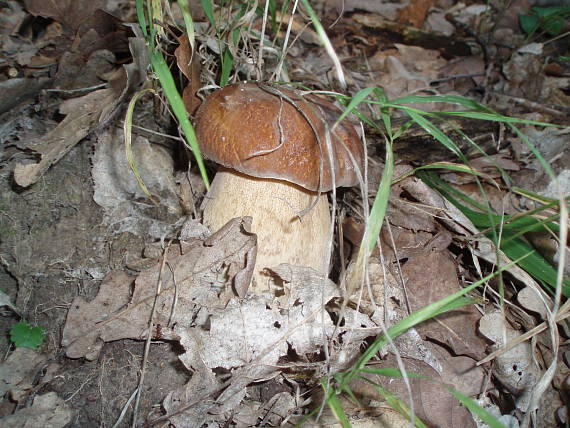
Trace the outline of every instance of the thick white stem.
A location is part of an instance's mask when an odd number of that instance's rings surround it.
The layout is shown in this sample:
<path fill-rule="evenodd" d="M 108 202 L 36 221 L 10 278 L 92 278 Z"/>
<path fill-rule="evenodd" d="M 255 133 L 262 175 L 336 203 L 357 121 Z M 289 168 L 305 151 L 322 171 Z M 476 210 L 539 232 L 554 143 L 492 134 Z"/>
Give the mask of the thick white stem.
<path fill-rule="evenodd" d="M 252 216 L 252 232 L 257 233 L 258 241 L 257 260 L 250 292 L 259 293 L 268 290 L 270 276 L 263 272 L 265 268 L 277 266 L 282 263 L 301 266 L 309 266 L 324 274 L 331 220 L 326 195 L 322 194 L 314 207 L 301 219 L 296 215 L 317 199 L 317 194 L 283 181 L 256 178 L 222 169 L 215 177 L 203 203 L 204 213 L 204 223 L 214 232 L 234 217 Z"/>

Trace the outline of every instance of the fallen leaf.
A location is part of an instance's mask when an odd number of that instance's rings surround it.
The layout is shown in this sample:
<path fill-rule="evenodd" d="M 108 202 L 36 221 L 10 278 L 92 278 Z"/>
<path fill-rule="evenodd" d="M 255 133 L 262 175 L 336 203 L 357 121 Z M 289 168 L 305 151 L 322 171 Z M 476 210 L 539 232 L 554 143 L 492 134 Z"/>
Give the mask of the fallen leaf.
<path fill-rule="evenodd" d="M 59 398 L 55 392 L 49 392 L 43 395 L 36 395 L 31 406 L 19 410 L 15 413 L 2 418 L 2 426 L 5 428 L 29 428 L 33 427 L 52 428 L 62 428 L 70 422 L 73 414 L 69 406 L 63 399 Z"/>
<path fill-rule="evenodd" d="M 174 179 L 174 161 L 169 151 L 159 145 L 150 143 L 148 139 L 142 136 L 133 136 L 131 146 L 135 164 L 139 173 L 156 202 L 150 201 L 139 185 L 130 167 L 126 156 L 123 130 L 117 127 L 110 127 L 99 135 L 93 158 L 93 166 L 91 172 L 94 184 L 93 200 L 104 209 L 104 222 L 112 227 L 112 233 L 129 232 L 139 236 L 148 236 L 160 238 L 172 232 L 177 226 L 176 222 L 182 215 L 178 194 L 178 187 Z"/>
<path fill-rule="evenodd" d="M 452 259 L 447 251 L 436 251 L 412 257 L 402 266 L 402 272 L 406 280 L 406 289 L 412 312 L 452 294 L 460 290 L 456 262 Z M 485 355 L 486 342 L 477 334 L 477 324 L 480 318 L 480 314 L 473 305 L 468 305 L 441 315 L 426 321 L 416 327 L 417 331 L 425 338 L 449 346 L 455 355 L 467 355 L 477 359 L 482 359 Z"/>
<path fill-rule="evenodd" d="M 429 10 L 432 6 L 434 2 L 433 0 L 411 0 L 407 5 L 398 11 L 398 21 L 405 24 L 409 24 L 417 29 L 422 27 L 427 16 Z"/>
<path fill-rule="evenodd" d="M 540 368 L 536 366 L 531 345 L 527 340 L 496 357 L 494 374 L 505 387 L 517 397 L 516 404 L 517 408 L 526 412 L 534 389 L 542 375 Z M 494 349 L 498 349 L 521 335 L 507 323 L 500 311 L 495 311 L 484 315 L 480 320 L 479 331 L 490 340 L 495 343 Z"/>
<path fill-rule="evenodd" d="M 104 0 L 25 0 L 26 9 L 33 15 L 52 18 L 63 23 L 73 30 L 77 30 L 83 21 L 91 17 L 96 10 L 102 8 L 105 4 Z"/>
<path fill-rule="evenodd" d="M 61 114 L 66 115 L 65 119 L 46 135 L 28 143 L 28 148 L 36 151 L 42 157 L 38 163 L 17 163 L 14 170 L 14 179 L 17 184 L 23 187 L 27 187 L 35 183 L 50 167 L 64 156 L 78 143 L 98 127 L 104 127 L 114 116 L 120 106 L 134 90 L 138 88 L 146 78 L 145 71 L 148 58 L 144 52 L 144 41 L 140 38 L 131 38 L 129 46 L 134 55 L 134 63 L 125 65 L 109 78 L 109 88 L 97 90 L 78 98 L 68 99 L 61 104 L 59 110 Z"/>
<path fill-rule="evenodd" d="M 268 301 L 266 296 L 250 295 L 245 300 L 231 299 L 225 308 L 209 308 L 201 314 L 194 327 L 189 328 L 181 324 L 176 327 L 182 345 L 187 352 L 179 357 L 184 364 L 199 380 L 193 381 L 170 396 L 165 406 L 171 412 L 184 409 L 183 415 L 169 418 L 178 427 L 197 427 L 202 422 L 223 420 L 223 412 L 231 411 L 239 414 L 247 404 L 242 403 L 248 385 L 255 381 L 272 378 L 279 373 L 277 362 L 281 358 L 286 358 L 291 348 L 297 355 L 314 354 L 325 345 L 334 328 L 332 320 L 325 310 L 325 304 L 334 298 L 339 298 L 339 291 L 335 284 L 312 269 L 280 264 L 272 270 L 284 281 L 285 292 L 277 300 Z M 216 379 L 214 370 L 231 370 L 232 377 L 223 385 Z M 212 395 L 217 396 L 217 400 L 204 400 Z M 354 339 L 361 343 L 357 335 Z"/>
<path fill-rule="evenodd" d="M 180 70 L 187 79 L 189 83 L 184 87 L 183 94 L 183 98 L 187 111 L 190 115 L 194 114 L 201 103 L 201 99 L 197 95 L 198 90 L 201 88 L 200 75 L 200 71 L 201 67 L 198 59 L 198 55 L 193 55 L 192 48 L 189 42 L 188 37 L 185 33 L 182 37 L 178 38 L 180 44 L 175 51 L 175 55 L 177 60 L 177 64 Z"/>
<path fill-rule="evenodd" d="M 401 44 L 395 44 L 396 50 L 379 51 L 369 59 L 370 67 L 379 70 L 378 77 L 375 83 L 384 87 L 388 98 L 391 99 L 411 94 L 429 88 L 432 81 L 437 79 L 438 74 L 441 67 L 445 66 L 447 62 L 442 58 L 440 53 L 434 50 L 430 50 L 415 46 L 408 46 Z M 429 110 L 430 105 L 424 104 L 420 108 Z"/>
<path fill-rule="evenodd" d="M 4 396 L 8 392 L 17 400 L 25 396 L 28 391 L 32 388 L 34 380 L 43 363 L 47 362 L 47 356 L 40 354 L 36 351 L 30 348 L 21 347 L 23 348 L 16 348 L 0 366 L 0 396 Z"/>
<path fill-rule="evenodd" d="M 161 263 L 156 263 L 154 267 L 142 271 L 135 280 L 134 290 L 131 290 L 132 278 L 120 271 L 113 272 L 102 283 L 97 297 L 89 303 L 79 296 L 72 302 L 63 333 L 62 345 L 66 348 L 66 355 L 71 358 L 95 358 L 104 342 L 128 338 L 140 340 L 147 338 L 150 313 L 156 294 L 156 287 L 160 275 L 162 283 L 162 291 L 157 300 L 152 335 L 167 340 L 180 340 L 178 329 L 183 329 L 205 321 L 202 317 L 208 315 L 204 308 L 214 311 L 225 306 L 227 300 L 235 294 L 230 290 L 233 277 L 227 277 L 227 273 L 238 260 L 245 260 L 245 254 L 252 248 L 251 233 L 245 232 L 243 228 L 237 227 L 207 245 L 201 240 L 170 246 L 165 256 L 169 267 L 161 273 Z"/>
<path fill-rule="evenodd" d="M 66 115 L 64 120 L 44 137 L 40 137 L 32 144 L 41 156 L 39 163 L 17 164 L 14 171 L 14 178 L 17 184 L 23 187 L 27 187 L 35 183 L 50 167 L 64 156 L 80 141 L 88 135 L 92 128 L 103 119 L 102 114 L 105 109 L 116 100 L 117 95 L 113 89 L 102 89 L 90 93 L 82 97 L 70 99 L 63 102 L 60 107 L 60 113 Z"/>

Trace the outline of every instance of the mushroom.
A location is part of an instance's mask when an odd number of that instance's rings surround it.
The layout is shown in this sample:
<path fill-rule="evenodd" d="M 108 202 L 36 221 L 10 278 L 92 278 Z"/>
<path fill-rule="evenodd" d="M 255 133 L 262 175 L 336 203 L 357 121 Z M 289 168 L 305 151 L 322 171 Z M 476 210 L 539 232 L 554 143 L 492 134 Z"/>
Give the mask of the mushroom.
<path fill-rule="evenodd" d="M 212 93 L 199 108 L 196 115 L 196 133 L 203 156 L 221 165 L 203 202 L 203 222 L 212 230 L 218 230 L 234 217 L 252 216 L 252 232 L 258 235 L 257 259 L 250 291 L 260 293 L 267 289 L 269 276 L 263 271 L 282 263 L 310 267 L 325 274 L 331 223 L 330 212 L 326 193 L 332 189 L 333 183 L 327 148 L 327 132 L 342 112 L 332 104 L 314 95 L 302 96 L 295 90 L 248 82 L 227 86 Z M 363 147 L 353 125 L 345 119 L 329 134 L 334 170 L 334 185 L 339 186 L 355 186 L 358 182 L 357 170 L 361 169 L 363 161 Z"/>

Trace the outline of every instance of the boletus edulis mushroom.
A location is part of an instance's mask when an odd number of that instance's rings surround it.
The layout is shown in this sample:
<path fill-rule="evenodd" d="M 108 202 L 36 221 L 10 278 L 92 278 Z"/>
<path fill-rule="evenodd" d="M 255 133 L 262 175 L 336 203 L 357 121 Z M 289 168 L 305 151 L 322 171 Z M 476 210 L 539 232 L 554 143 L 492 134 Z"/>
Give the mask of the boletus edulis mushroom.
<path fill-rule="evenodd" d="M 353 186 L 358 184 L 357 169 L 362 171 L 363 157 L 362 144 L 352 124 L 346 120 L 328 132 L 342 112 L 330 102 L 314 95 L 303 95 L 292 89 L 247 82 L 227 86 L 212 93 L 196 112 L 196 132 L 203 156 L 221 165 L 202 204 L 204 224 L 216 231 L 234 217 L 252 216 L 252 232 L 257 234 L 258 242 L 257 258 L 250 292 L 259 293 L 266 291 L 269 277 L 264 270 L 283 263 L 311 267 L 324 274 L 331 223 L 330 211 L 326 193 L 334 186 Z M 331 169 L 327 147 L 327 132 L 332 152 L 333 165 Z"/>

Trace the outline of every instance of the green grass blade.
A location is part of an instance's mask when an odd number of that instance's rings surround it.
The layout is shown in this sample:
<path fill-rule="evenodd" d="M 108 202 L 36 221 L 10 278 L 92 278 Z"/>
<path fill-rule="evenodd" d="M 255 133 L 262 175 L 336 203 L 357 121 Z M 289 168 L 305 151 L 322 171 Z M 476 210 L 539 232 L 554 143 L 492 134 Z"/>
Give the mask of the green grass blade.
<path fill-rule="evenodd" d="M 446 385 L 444 385 L 453 396 L 466 407 L 474 414 L 478 416 L 482 421 L 492 428 L 507 428 L 503 424 L 499 422 L 496 418 L 487 411 L 481 407 L 475 402 L 470 398 L 464 395 L 452 388 Z"/>
<path fill-rule="evenodd" d="M 186 32 L 188 37 L 189 43 L 192 49 L 192 56 L 195 54 L 196 50 L 195 32 L 193 20 L 189 9 L 188 0 L 179 0 L 178 3 L 182 13 L 186 29 Z"/>
<path fill-rule="evenodd" d="M 351 113 L 373 92 L 374 88 L 370 87 L 371 88 L 366 88 L 359 91 L 354 95 L 345 109 L 336 121 L 333 127 L 335 127 Z"/>
<path fill-rule="evenodd" d="M 400 370 L 396 368 L 389 367 L 377 368 L 370 368 L 366 367 L 361 370 L 361 373 L 367 373 L 387 377 L 403 378 L 404 376 Z M 405 372 L 407 378 L 424 378 L 423 376 L 410 372 Z"/>
<path fill-rule="evenodd" d="M 183 101 L 175 85 L 174 80 L 166 62 L 160 51 L 153 50 L 150 55 L 150 60 L 154 70 L 158 77 L 167 99 L 180 126 L 185 136 L 185 140 L 192 151 L 196 161 L 203 181 L 207 189 L 209 189 L 209 182 L 203 160 L 194 129 L 190 121 Z"/>
<path fill-rule="evenodd" d="M 321 379 L 321 385 L 325 391 L 326 397 L 326 402 L 329 407 L 343 428 L 350 428 L 351 426 L 347 416 L 338 397 L 334 392 L 333 388 L 327 385 L 326 379 Z"/>
<path fill-rule="evenodd" d="M 220 84 L 219 82 L 220 88 L 224 86 L 228 83 L 230 75 L 233 68 L 234 62 L 233 56 L 230 51 L 229 48 L 225 48 L 222 55 L 221 62 L 221 69 Z"/>
<path fill-rule="evenodd" d="M 311 20 L 316 32 L 318 35 L 327 53 L 332 60 L 334 65 L 335 70 L 341 87 L 346 88 L 346 81 L 342 67 L 339 59 L 330 41 L 315 12 L 311 6 L 308 0 L 301 0 L 301 4 L 302 3 Z"/>
<path fill-rule="evenodd" d="M 416 172 L 423 170 L 434 170 L 441 169 L 463 173 L 471 174 L 478 177 L 486 178 L 491 181 L 493 180 L 490 176 L 468 166 L 467 165 L 449 162 L 441 161 L 443 162 L 435 162 L 415 168 L 406 173 L 401 176 L 397 177 L 394 182 L 398 182 L 408 177 L 416 174 Z"/>
<path fill-rule="evenodd" d="M 376 245 L 380 231 L 385 215 L 388 203 L 390 192 L 390 186 L 393 178 L 394 170 L 394 163 L 392 145 L 390 141 L 386 141 L 386 154 L 385 165 L 378 191 L 374 200 L 370 215 L 366 233 L 366 239 L 362 242 L 366 245 L 368 253 L 372 251 Z"/>
<path fill-rule="evenodd" d="M 148 36 L 146 17 L 145 17 L 143 0 L 136 0 L 135 5 L 136 5 L 136 9 L 137 19 L 140 27 L 145 38 L 146 39 L 148 40 L 149 34 Z"/>
<path fill-rule="evenodd" d="M 432 96 L 405 96 L 390 101 L 395 104 L 412 104 L 427 103 L 445 103 L 459 105 L 471 110 L 490 112 L 490 110 L 473 100 L 457 95 L 436 95 Z"/>
<path fill-rule="evenodd" d="M 212 27 L 212 28 L 216 29 L 217 28 L 216 21 L 214 13 L 214 8 L 212 2 L 209 0 L 200 0 L 201 5 L 204 12 Z"/>
<path fill-rule="evenodd" d="M 158 203 L 157 199 L 150 193 L 139 172 L 132 150 L 132 121 L 134 109 L 139 98 L 149 92 L 155 93 L 153 89 L 145 89 L 134 94 L 134 95 L 129 103 L 127 110 L 123 128 L 124 132 L 125 146 L 125 153 L 128 164 L 140 188 L 149 198 L 154 204 Z"/>
<path fill-rule="evenodd" d="M 453 141 L 444 133 L 431 122 L 422 115 L 414 111 L 409 109 L 405 109 L 405 111 L 411 118 L 415 122 L 419 125 L 431 135 L 435 138 L 443 145 L 451 151 L 458 157 L 463 158 L 461 151 Z"/>
<path fill-rule="evenodd" d="M 463 298 L 463 296 L 491 279 L 499 273 L 520 262 L 520 259 L 498 268 L 496 272 L 488 275 L 476 282 L 436 302 L 434 302 L 418 310 L 388 329 L 388 335 L 393 339 L 418 324 L 437 315 L 447 311 L 452 310 L 473 302 L 472 299 Z M 371 346 L 369 346 L 350 371 L 343 376 L 340 387 L 341 389 L 349 383 L 377 352 L 385 346 L 388 342 L 388 338 L 383 335 L 377 338 Z"/>

